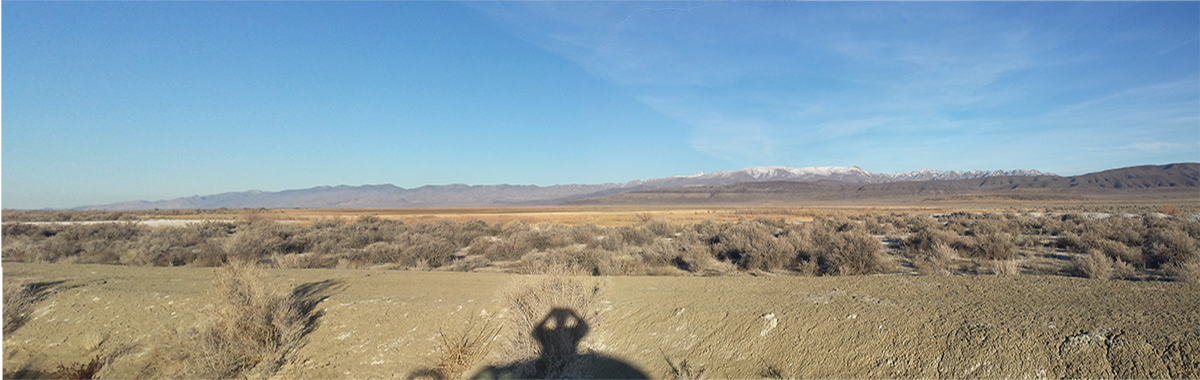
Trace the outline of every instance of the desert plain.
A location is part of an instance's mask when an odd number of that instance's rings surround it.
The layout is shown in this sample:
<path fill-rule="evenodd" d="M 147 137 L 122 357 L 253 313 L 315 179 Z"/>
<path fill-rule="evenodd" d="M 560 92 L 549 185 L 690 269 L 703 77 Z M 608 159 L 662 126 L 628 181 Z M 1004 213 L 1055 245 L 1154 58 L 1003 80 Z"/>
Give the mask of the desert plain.
<path fill-rule="evenodd" d="M 1012 269 L 989 269 L 992 261 L 968 260 L 968 251 L 933 275 L 903 248 L 909 233 L 891 231 L 875 236 L 891 266 L 879 273 L 851 275 L 826 268 L 763 270 L 742 268 L 725 256 L 706 264 L 707 271 L 685 271 L 677 260 L 666 269 L 643 268 L 587 273 L 565 267 L 548 274 L 520 270 L 527 258 L 472 267 L 345 264 L 299 269 L 262 260 L 249 271 L 262 294 L 273 292 L 303 301 L 304 330 L 271 356 L 272 364 L 228 373 L 229 377 L 311 378 L 567 377 L 724 378 L 1197 378 L 1200 372 L 1200 285 L 1140 267 L 1126 278 L 1071 276 L 1072 257 L 1087 257 L 1049 242 L 1016 243 Z M 219 322 L 223 293 L 215 290 L 226 269 L 191 263 L 182 266 L 92 264 L 81 261 L 12 260 L 7 239 L 3 275 L 5 288 L 23 287 L 36 293 L 13 329 L 6 313 L 3 368 L 5 378 L 61 378 L 80 373 L 96 378 L 140 378 L 205 373 L 180 371 L 161 352 Z M 683 227 L 706 220 L 730 224 L 769 223 L 800 226 L 836 218 L 877 215 L 941 215 L 964 207 L 874 207 L 780 208 L 774 207 L 521 209 L 369 210 L 241 210 L 222 215 L 145 215 L 144 219 L 210 219 L 276 225 L 318 223 L 351 225 L 363 217 L 401 220 L 408 224 L 480 220 L 497 225 L 519 223 L 536 232 L 548 225 L 600 224 L 640 231 L 664 220 Z M 1172 208 L 1175 217 L 1151 211 L 1137 218 L 1170 218 L 1187 227 L 1197 222 L 1194 210 Z M 972 208 L 973 215 L 1010 215 L 1023 204 Z M 1050 219 L 1071 219 L 1053 211 Z"/>

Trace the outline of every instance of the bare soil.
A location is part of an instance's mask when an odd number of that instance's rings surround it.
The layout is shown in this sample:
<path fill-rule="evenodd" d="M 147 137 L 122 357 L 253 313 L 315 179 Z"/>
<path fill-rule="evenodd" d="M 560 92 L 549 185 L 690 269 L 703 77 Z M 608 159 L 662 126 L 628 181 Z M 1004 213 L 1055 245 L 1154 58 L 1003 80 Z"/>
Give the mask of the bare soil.
<path fill-rule="evenodd" d="M 825 277 L 751 276 L 728 277 L 584 277 L 577 280 L 606 282 L 600 323 L 591 327 L 578 352 L 631 366 L 651 378 L 671 377 L 671 365 L 686 361 L 693 371 L 714 378 L 1200 378 L 1200 286 L 1182 283 L 1116 281 L 1033 275 L 929 277 L 902 275 Z M 318 326 L 275 377 L 286 378 L 404 378 L 439 361 L 439 334 L 462 331 L 472 319 L 510 316 L 498 291 L 527 276 L 490 273 L 308 269 L 300 270 L 266 270 L 267 281 L 320 294 Z M 4 376 L 51 377 L 57 366 L 85 363 L 97 355 L 122 352 L 97 375 L 102 378 L 132 378 L 149 363 L 148 351 L 170 336 L 172 331 L 199 323 L 213 269 L 184 267 L 168 268 L 93 265 L 4 263 L 4 284 L 58 282 L 57 292 L 35 306 L 27 323 L 4 338 Z M 507 341 L 524 332 L 505 327 L 467 376 L 486 367 L 505 364 Z"/>

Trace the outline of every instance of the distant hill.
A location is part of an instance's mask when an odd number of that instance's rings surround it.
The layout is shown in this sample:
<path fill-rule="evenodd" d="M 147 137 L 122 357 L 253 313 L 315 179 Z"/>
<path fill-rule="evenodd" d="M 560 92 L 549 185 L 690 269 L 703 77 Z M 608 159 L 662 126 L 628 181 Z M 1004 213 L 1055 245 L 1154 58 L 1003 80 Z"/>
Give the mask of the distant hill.
<path fill-rule="evenodd" d="M 864 184 L 825 180 L 813 182 L 789 182 L 783 181 L 744 183 L 716 186 L 684 187 L 642 190 L 572 202 L 571 205 L 626 205 L 711 204 L 766 202 L 823 201 L 885 199 L 930 200 L 976 197 L 1035 200 L 1081 199 L 1093 196 L 1161 196 L 1165 191 L 1183 197 L 1200 198 L 1200 163 L 1181 163 L 1161 166 L 1141 166 L 1117 169 L 1071 177 L 1047 176 L 1005 176 L 936 181 L 907 181 Z"/>
<path fill-rule="evenodd" d="M 529 185 L 478 185 L 472 186 L 460 184 L 429 186 L 407 189 L 388 184 L 379 185 L 319 187 L 273 192 L 256 191 L 234 192 L 157 201 L 137 201 L 80 207 L 89 210 L 204 209 L 229 208 L 413 208 L 523 206 L 555 205 L 580 201 L 633 191 L 668 188 L 717 186 L 744 183 L 766 183 L 780 181 L 814 183 L 833 180 L 839 183 L 874 184 L 916 180 L 939 181 L 1017 176 L 1046 176 L 1046 173 L 1030 169 L 983 171 L 948 171 L 922 170 L 891 174 L 872 173 L 854 166 L 797 168 L 777 166 L 747 168 L 735 171 L 723 171 L 628 182 L 619 184 L 535 186 Z"/>
<path fill-rule="evenodd" d="M 483 186 L 471 186 L 459 184 L 439 186 L 425 186 L 412 189 L 406 189 L 386 184 L 378 185 L 321 187 L 273 192 L 256 191 L 234 192 L 203 196 L 196 196 L 151 202 L 139 201 L 82 207 L 87 210 L 204 209 L 227 208 L 408 208 L 515 206 L 548 205 L 612 194 L 612 190 L 622 190 L 621 185 L 614 184 L 594 185 L 526 186 L 499 185 Z"/>

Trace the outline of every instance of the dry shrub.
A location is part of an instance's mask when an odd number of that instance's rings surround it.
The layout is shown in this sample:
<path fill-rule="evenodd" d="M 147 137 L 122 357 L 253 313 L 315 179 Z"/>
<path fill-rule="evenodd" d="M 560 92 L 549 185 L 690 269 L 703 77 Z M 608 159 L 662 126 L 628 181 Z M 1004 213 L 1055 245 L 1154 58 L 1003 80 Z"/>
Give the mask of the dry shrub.
<path fill-rule="evenodd" d="M 925 214 L 911 214 L 897 219 L 898 227 L 905 229 L 910 233 L 918 233 L 922 231 L 936 230 L 940 225 L 937 220 Z"/>
<path fill-rule="evenodd" d="M 498 231 L 485 222 L 477 220 L 457 223 L 443 220 L 435 224 L 427 231 L 420 231 L 431 234 L 447 241 L 457 248 L 468 247 L 477 237 L 492 235 Z"/>
<path fill-rule="evenodd" d="M 1119 242 L 1105 238 L 1101 238 L 1089 236 L 1085 238 L 1084 245 L 1088 247 L 1089 251 L 1096 251 L 1110 258 L 1132 263 L 1143 263 L 1144 257 L 1140 249 L 1131 248 Z"/>
<path fill-rule="evenodd" d="M 831 244 L 820 252 L 820 259 L 827 265 L 826 274 L 849 275 L 860 275 L 880 273 L 885 273 L 891 270 L 893 265 L 883 254 L 881 242 L 870 235 L 864 230 L 854 230 L 856 231 L 836 234 Z"/>
<path fill-rule="evenodd" d="M 395 243 L 401 247 L 396 262 L 405 267 L 418 267 L 426 265 L 435 268 L 448 264 L 451 260 L 455 247 L 447 241 L 428 234 L 418 233 L 416 234 L 405 234 L 395 239 Z"/>
<path fill-rule="evenodd" d="M 7 262 L 27 262 L 31 261 L 33 256 L 32 251 L 32 245 L 25 236 L 20 236 L 12 237 L 4 236 L 2 245 L 0 243 L 0 261 Z"/>
<path fill-rule="evenodd" d="M 679 227 L 670 221 L 659 219 L 655 219 L 643 224 L 642 228 L 650 232 L 658 237 L 667 238 L 673 237 L 679 231 Z"/>
<path fill-rule="evenodd" d="M 816 276 L 820 275 L 820 268 L 818 264 L 815 260 L 800 260 L 797 264 L 796 272 L 800 275 L 809 277 Z"/>
<path fill-rule="evenodd" d="M 518 267 L 519 273 L 528 274 L 575 275 L 591 276 L 600 274 L 601 261 L 609 255 L 607 251 L 591 249 L 562 248 L 543 252 L 534 251 L 522 257 Z"/>
<path fill-rule="evenodd" d="M 254 261 L 271 256 L 272 254 L 283 253 L 282 248 L 285 240 L 270 226 L 277 223 L 267 221 L 240 225 L 237 230 L 224 244 L 223 248 L 229 255 L 243 261 L 248 260 Z"/>
<path fill-rule="evenodd" d="M 1190 262 L 1188 263 L 1176 263 L 1166 268 L 1165 272 L 1168 277 L 1175 281 L 1193 284 L 1200 284 L 1200 262 Z"/>
<path fill-rule="evenodd" d="M 629 247 L 622 249 L 622 252 L 628 252 L 632 255 L 638 258 L 646 265 L 650 267 L 664 267 L 673 266 L 673 259 L 676 257 L 678 248 L 671 242 L 663 241 L 659 241 L 649 245 L 637 247 Z"/>
<path fill-rule="evenodd" d="M 715 261 L 708 247 L 697 243 L 679 243 L 675 257 L 671 261 L 673 265 L 681 270 L 687 271 L 693 273 L 702 273 L 714 270 Z"/>
<path fill-rule="evenodd" d="M 637 228 L 633 226 L 626 226 L 622 227 L 616 228 L 620 236 L 620 241 L 627 245 L 638 246 L 644 246 L 652 244 L 657 240 L 657 236 L 649 230 L 645 229 Z"/>
<path fill-rule="evenodd" d="M 603 229 L 603 234 L 598 236 L 586 245 L 590 248 L 597 248 L 612 251 L 620 251 L 628 246 L 624 240 L 623 236 L 618 229 L 613 228 Z"/>
<path fill-rule="evenodd" d="M 1059 248 L 1076 251 L 1085 251 L 1087 246 L 1083 238 L 1076 234 L 1069 232 L 1059 235 L 1055 241 L 1055 245 Z"/>
<path fill-rule="evenodd" d="M 37 300 L 27 284 L 13 284 L 9 283 L 4 285 L 3 294 L 3 331 L 4 335 L 8 336 L 24 324 L 28 319 L 28 314 Z"/>
<path fill-rule="evenodd" d="M 1147 228 L 1142 218 L 1109 217 L 1104 219 L 1093 221 L 1085 226 L 1089 231 L 1088 235 L 1097 236 L 1118 242 L 1130 247 L 1139 246 L 1144 242 Z"/>
<path fill-rule="evenodd" d="M 995 234 L 1019 234 L 1020 230 L 1018 224 L 1010 222 L 1006 219 L 995 218 L 993 219 L 986 219 L 975 221 L 968 233 L 973 236 L 981 236 Z"/>
<path fill-rule="evenodd" d="M 1036 248 L 1042 246 L 1041 242 L 1042 238 L 1036 235 L 1016 235 L 1015 238 L 1015 243 L 1017 247 L 1024 248 Z"/>
<path fill-rule="evenodd" d="M 566 372 L 577 356 L 575 344 L 581 341 L 585 336 L 569 336 L 563 334 L 550 341 L 545 337 L 536 336 L 544 320 L 552 315 L 552 311 L 568 311 L 577 316 L 584 331 L 597 329 L 603 323 L 599 312 L 607 284 L 602 282 L 586 282 L 561 276 L 549 276 L 541 278 L 517 282 L 501 292 L 501 296 L 510 312 L 507 328 L 516 334 L 509 347 L 507 359 L 514 363 L 532 363 L 535 358 L 545 365 L 541 368 L 530 366 L 518 366 L 512 378 L 563 378 L 570 374 Z M 557 342 L 558 339 L 575 340 L 571 342 Z"/>
<path fill-rule="evenodd" d="M 221 248 L 225 239 L 234 226 L 226 223 L 220 224 L 208 222 L 193 226 L 152 228 L 135 242 L 133 247 L 121 253 L 119 259 L 120 263 L 127 265 L 160 266 L 180 266 L 190 264 L 202 257 L 213 256 L 219 261 L 224 261 L 225 251 Z"/>
<path fill-rule="evenodd" d="M 1183 210 L 1178 207 L 1178 206 L 1170 204 L 1165 204 L 1167 205 L 1163 205 L 1159 208 L 1159 212 L 1171 216 L 1178 216 L 1183 214 Z"/>
<path fill-rule="evenodd" d="M 890 224 L 880 223 L 877 218 L 869 218 L 864 221 L 864 226 L 869 233 L 873 235 L 886 235 L 890 233 L 892 229 Z"/>
<path fill-rule="evenodd" d="M 608 251 L 598 251 L 598 253 L 605 255 L 600 262 L 599 274 L 604 276 L 617 275 L 624 275 L 628 276 L 649 274 L 651 270 L 644 262 L 628 254 L 616 253 L 612 253 Z"/>
<path fill-rule="evenodd" d="M 338 260 L 334 256 L 315 253 L 305 253 L 302 254 L 273 255 L 270 260 L 274 268 L 292 269 L 334 268 L 338 265 Z M 198 260 L 192 263 L 198 265 L 207 264 L 202 260 Z M 218 264 L 213 266 L 219 266 L 219 262 Z"/>
<path fill-rule="evenodd" d="M 449 267 L 450 270 L 462 272 L 471 272 L 477 269 L 489 266 L 490 262 L 485 257 L 477 255 L 471 255 L 455 261 Z"/>
<path fill-rule="evenodd" d="M 7 250 L 6 255 L 10 259 L 21 257 L 23 261 L 48 262 L 89 263 L 116 263 L 121 253 L 129 248 L 138 237 L 145 232 L 147 228 L 131 223 L 115 222 L 82 225 L 38 226 L 5 226 L 3 236 L 4 246 L 15 245 L 17 250 Z"/>
<path fill-rule="evenodd" d="M 574 226 L 570 231 L 574 244 L 580 244 L 591 245 L 596 241 L 598 236 L 603 236 L 605 229 L 593 224 L 582 225 Z"/>
<path fill-rule="evenodd" d="M 1071 270 L 1076 276 L 1094 279 L 1107 279 L 1111 278 L 1113 270 L 1113 261 L 1102 253 L 1093 251 L 1082 257 L 1077 256 L 1072 259 Z"/>
<path fill-rule="evenodd" d="M 782 239 L 776 236 L 776 229 L 758 222 L 753 221 L 735 224 L 719 234 L 713 247 L 718 259 L 728 261 L 745 270 L 756 270 L 771 271 L 793 266 L 796 259 L 796 251 L 787 239 Z"/>
<path fill-rule="evenodd" d="M 1059 236 L 1067 232 L 1074 224 L 1066 221 L 1060 217 L 1053 217 L 1043 216 L 1037 218 L 1037 224 L 1042 233 L 1043 234 L 1055 236 Z"/>
<path fill-rule="evenodd" d="M 531 245 L 519 234 L 516 234 L 506 239 L 498 237 L 486 236 L 479 237 L 473 240 L 470 245 L 472 253 L 484 255 L 489 261 L 506 261 L 517 260 L 532 250 Z"/>
<path fill-rule="evenodd" d="M 542 224 L 537 227 L 530 230 L 514 234 L 511 238 L 523 240 L 533 249 L 542 250 L 547 250 L 565 247 L 574 244 L 575 236 L 570 232 L 571 228 L 562 224 L 552 223 Z"/>
<path fill-rule="evenodd" d="M 853 232 L 858 232 L 867 233 L 866 228 L 863 223 L 841 216 L 834 216 L 830 217 L 821 217 L 815 218 L 812 224 L 814 229 L 820 231 L 824 231 L 840 233 Z"/>
<path fill-rule="evenodd" d="M 993 232 L 975 237 L 974 257 L 983 258 L 993 260 L 1010 260 L 1015 258 L 1017 248 L 1013 237 L 1007 233 L 1001 232 Z"/>
<path fill-rule="evenodd" d="M 955 260 L 958 259 L 957 251 L 952 247 L 944 243 L 936 243 L 928 254 L 918 254 L 914 259 L 915 264 L 919 274 L 924 275 L 930 275 L 947 276 L 952 274 L 951 269 Z"/>
<path fill-rule="evenodd" d="M 1016 275 L 1020 274 L 1019 267 L 1015 259 L 1011 259 L 1007 260 L 991 260 L 990 264 L 991 266 L 991 273 L 998 275 Z"/>
<path fill-rule="evenodd" d="M 1113 277 L 1115 278 L 1127 280 L 1134 280 L 1138 279 L 1136 269 L 1131 265 L 1118 258 L 1114 260 L 1113 267 Z"/>
<path fill-rule="evenodd" d="M 634 247 L 615 252 L 591 248 L 562 248 L 545 252 L 533 252 L 523 256 L 518 266 L 518 273 L 529 274 L 593 276 L 628 275 L 646 275 L 647 264 L 640 258 L 640 253 Z"/>
<path fill-rule="evenodd" d="M 1144 248 L 1147 254 L 1147 261 L 1156 266 L 1162 267 L 1192 262 L 1200 261 L 1200 242 L 1193 238 L 1187 233 L 1178 229 L 1156 228 L 1148 233 L 1147 242 Z"/>
<path fill-rule="evenodd" d="M 951 232 L 934 229 L 925 229 L 908 236 L 903 242 L 906 249 L 913 253 L 928 252 L 932 250 L 934 246 L 940 244 L 959 249 L 965 247 L 964 240 L 955 233 Z"/>
<path fill-rule="evenodd" d="M 704 374 L 707 370 L 702 366 L 695 366 L 689 363 L 687 359 L 680 360 L 678 363 L 674 362 L 668 357 L 664 355 L 664 357 L 669 367 L 668 371 L 664 377 L 665 379 L 675 380 L 704 379 Z"/>
<path fill-rule="evenodd" d="M 285 363 L 288 355 L 299 348 L 303 336 L 314 327 L 315 319 L 297 297 L 264 283 L 261 271 L 249 262 L 237 261 L 215 271 L 209 298 L 212 303 L 204 313 L 204 323 L 198 328 L 177 333 L 173 340 L 156 352 L 163 360 L 156 361 L 162 366 L 147 368 L 147 377 L 174 378 L 209 378 L 268 377 Z"/>
<path fill-rule="evenodd" d="M 438 361 L 433 367 L 415 370 L 408 378 L 456 379 L 461 378 L 463 374 L 475 364 L 478 359 L 487 354 L 490 344 L 499 333 L 500 329 L 491 327 L 492 318 L 485 317 L 482 326 L 478 326 L 478 318 L 471 318 L 463 330 L 451 335 L 443 330 L 439 331 L 441 355 Z"/>
<path fill-rule="evenodd" d="M 396 243 L 380 241 L 370 244 L 363 248 L 365 255 L 363 259 L 372 264 L 396 263 L 401 257 L 404 251 L 404 246 Z"/>
<path fill-rule="evenodd" d="M 3 287 L 3 335 L 8 336 L 25 324 L 37 303 L 42 302 L 57 292 L 63 281 L 53 282 L 25 283 L 6 283 Z"/>
<path fill-rule="evenodd" d="M 721 226 L 712 220 L 704 220 L 699 222 L 695 223 L 690 226 L 690 230 L 706 240 L 710 240 L 721 232 Z"/>
<path fill-rule="evenodd" d="M 59 379 L 70 380 L 89 380 L 94 379 L 96 374 L 106 365 L 107 361 L 102 355 L 97 355 L 88 362 L 75 365 L 59 365 L 54 372 L 55 376 Z"/>

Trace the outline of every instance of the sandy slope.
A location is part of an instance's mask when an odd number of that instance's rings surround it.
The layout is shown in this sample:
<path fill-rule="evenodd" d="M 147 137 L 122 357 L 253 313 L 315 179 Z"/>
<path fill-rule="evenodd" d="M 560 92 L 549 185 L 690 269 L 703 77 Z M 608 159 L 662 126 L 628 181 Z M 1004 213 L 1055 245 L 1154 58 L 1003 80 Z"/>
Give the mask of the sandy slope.
<path fill-rule="evenodd" d="M 602 323 L 592 327 L 580 350 L 619 360 L 655 378 L 668 375 L 667 359 L 705 368 L 704 377 L 728 378 L 762 377 L 1044 378 L 1078 377 L 1197 378 L 1200 368 L 1200 286 L 1176 283 L 1105 281 L 1058 277 L 1027 276 L 932 277 L 886 276 L 809 278 L 744 276 L 715 278 L 681 277 L 609 277 Z M 471 316 L 507 314 L 496 292 L 522 276 L 498 274 L 351 270 L 269 270 L 270 279 L 289 288 L 309 283 L 328 298 L 317 307 L 324 312 L 308 342 L 277 376 L 303 378 L 400 378 L 436 360 L 438 331 L 460 331 Z M 212 269 L 4 263 L 4 281 L 63 281 L 59 292 L 37 306 L 31 321 L 4 339 L 4 372 L 46 373 L 62 363 L 76 363 L 128 343 L 140 347 L 99 373 L 103 378 L 133 377 L 149 356 L 140 353 L 158 343 L 172 329 L 197 323 Z M 479 366 L 500 363 L 507 339 L 518 332 L 505 328 Z"/>

